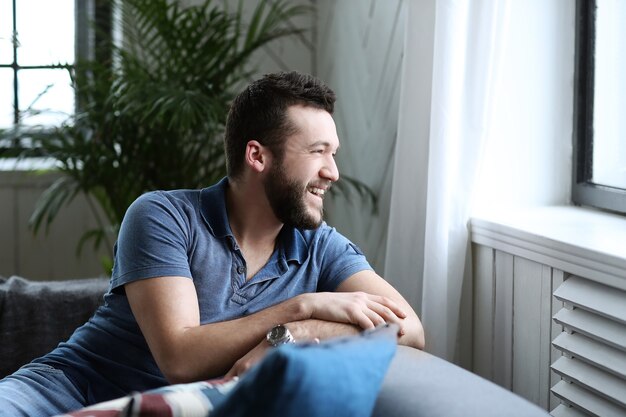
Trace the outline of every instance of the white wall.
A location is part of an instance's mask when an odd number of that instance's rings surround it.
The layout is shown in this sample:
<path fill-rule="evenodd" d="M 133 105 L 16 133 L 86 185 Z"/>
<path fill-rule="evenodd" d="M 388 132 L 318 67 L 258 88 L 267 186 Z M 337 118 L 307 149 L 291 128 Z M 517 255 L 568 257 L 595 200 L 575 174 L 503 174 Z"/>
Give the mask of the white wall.
<path fill-rule="evenodd" d="M 492 128 L 479 181 L 479 190 L 475 199 L 477 213 L 510 207 L 562 204 L 569 203 L 571 174 L 574 43 L 574 3 L 570 1 L 512 0 L 509 4 L 509 24 L 506 30 L 501 77 L 498 81 Z M 406 6 L 403 1 L 320 0 L 318 4 L 318 20 L 317 75 L 328 82 L 337 92 L 338 100 L 335 118 L 343 145 L 337 158 L 341 172 L 364 181 L 379 194 L 380 211 L 374 216 L 356 199 L 349 203 L 340 198 L 328 205 L 329 222 L 361 246 L 376 269 L 382 271 L 385 265 L 385 251 L 400 92 Z M 433 56 L 424 56 L 423 61 L 426 66 Z M 407 215 L 415 214 L 415 210 L 407 209 Z"/>
<path fill-rule="evenodd" d="M 506 31 L 506 47 L 503 53 L 503 64 L 494 113 L 492 129 L 484 158 L 479 189 L 475 202 L 477 215 L 513 207 L 538 206 L 569 203 L 571 192 L 571 175 L 573 111 L 574 55 L 574 36 L 575 2 L 568 0 L 548 1 L 538 0 L 510 1 L 509 25 Z"/>
<path fill-rule="evenodd" d="M 340 173 L 357 178 L 372 188 L 379 196 L 379 211 L 375 215 L 364 201 L 354 196 L 348 203 L 343 197 L 326 203 L 328 207 L 328 222 L 361 247 L 376 270 L 383 273 L 394 151 L 396 141 L 406 6 L 404 0 L 341 0 L 322 0 L 318 2 L 318 45 L 317 50 L 318 76 L 329 84 L 336 92 L 338 97 L 335 118 L 342 146 L 337 157 Z"/>

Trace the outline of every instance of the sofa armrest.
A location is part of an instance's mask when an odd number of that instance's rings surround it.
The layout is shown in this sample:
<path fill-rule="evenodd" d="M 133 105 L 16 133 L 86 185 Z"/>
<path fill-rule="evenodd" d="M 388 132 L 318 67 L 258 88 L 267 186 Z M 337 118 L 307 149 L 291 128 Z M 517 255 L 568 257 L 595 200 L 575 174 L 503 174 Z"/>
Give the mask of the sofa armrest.
<path fill-rule="evenodd" d="M 16 276 L 6 279 L 0 277 L 0 359 L 0 378 L 13 372 L 33 359 L 49 352 L 60 342 L 65 341 L 75 329 L 87 321 L 103 301 L 103 296 L 108 286 L 108 279 L 100 278 L 60 281 L 32 281 Z"/>
<path fill-rule="evenodd" d="M 550 415 L 534 404 L 511 392 L 481 377 L 442 359 L 419 350 L 400 345 L 384 380 L 375 407 L 372 417 L 440 417 L 472 417 L 499 417 L 503 416 L 546 417 Z"/>

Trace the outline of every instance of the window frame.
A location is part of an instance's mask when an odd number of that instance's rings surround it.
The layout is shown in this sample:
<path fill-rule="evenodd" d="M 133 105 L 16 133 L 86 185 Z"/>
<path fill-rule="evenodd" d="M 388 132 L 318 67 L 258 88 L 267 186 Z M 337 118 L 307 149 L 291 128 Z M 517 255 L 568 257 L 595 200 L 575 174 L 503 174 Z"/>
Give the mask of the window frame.
<path fill-rule="evenodd" d="M 594 130 L 593 121 L 594 102 L 595 48 L 595 25 L 597 4 L 596 0 L 577 0 L 576 4 L 575 69 L 574 83 L 573 142 L 573 157 L 572 204 L 590 206 L 626 215 L 626 190 L 620 188 L 603 185 L 592 182 Z"/>

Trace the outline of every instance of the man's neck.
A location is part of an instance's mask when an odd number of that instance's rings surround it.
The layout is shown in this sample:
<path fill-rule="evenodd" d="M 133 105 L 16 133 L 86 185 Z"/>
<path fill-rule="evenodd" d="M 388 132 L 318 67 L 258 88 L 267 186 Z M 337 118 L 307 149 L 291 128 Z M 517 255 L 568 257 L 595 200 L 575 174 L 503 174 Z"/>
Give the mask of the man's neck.
<path fill-rule="evenodd" d="M 239 246 L 256 251 L 275 246 L 276 239 L 282 228 L 283 224 L 276 217 L 263 191 L 258 185 L 254 186 L 242 181 L 234 181 L 230 180 L 226 192 L 226 206 L 231 229 Z"/>

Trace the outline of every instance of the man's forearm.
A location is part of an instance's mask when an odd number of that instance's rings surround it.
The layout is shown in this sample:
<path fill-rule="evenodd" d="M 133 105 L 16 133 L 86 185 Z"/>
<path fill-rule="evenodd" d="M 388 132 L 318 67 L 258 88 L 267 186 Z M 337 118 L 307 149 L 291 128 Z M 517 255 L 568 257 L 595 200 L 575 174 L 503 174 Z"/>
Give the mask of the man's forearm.
<path fill-rule="evenodd" d="M 355 325 L 316 319 L 306 319 L 302 320 L 283 323 L 289 330 L 296 342 L 308 342 L 342 336 L 356 334 L 361 331 L 360 327 Z M 265 340 L 261 340 L 254 349 L 250 351 L 235 363 L 226 376 L 229 377 L 240 375 L 248 370 L 262 359 L 271 347 L 269 343 Z"/>
<path fill-rule="evenodd" d="M 355 334 L 359 333 L 362 329 L 355 325 L 328 321 L 315 319 L 308 319 L 306 320 L 296 321 L 290 322 L 285 324 L 292 334 L 296 342 L 304 341 L 323 340 L 335 337 Z"/>
<path fill-rule="evenodd" d="M 268 329 L 287 320 L 297 320 L 305 317 L 301 298 L 294 298 L 251 315 L 228 321 L 189 327 L 177 337 L 175 342 L 169 343 L 169 350 L 170 354 L 160 355 L 157 361 L 161 369 L 171 383 L 178 383 L 211 378 L 224 374 L 232 365 L 235 361 L 245 354 L 263 339 Z M 161 345 L 150 349 L 163 349 Z"/>
<path fill-rule="evenodd" d="M 312 341 L 316 339 L 321 341 L 329 338 L 357 334 L 364 330 L 356 325 L 313 319 L 308 319 L 299 321 L 291 322 L 285 324 L 292 334 L 296 342 L 301 342 Z M 423 347 L 423 334 L 419 333 L 421 330 L 421 326 L 416 332 L 409 331 L 409 334 L 402 333 L 398 334 L 398 343 L 404 345 L 421 348 Z"/>

